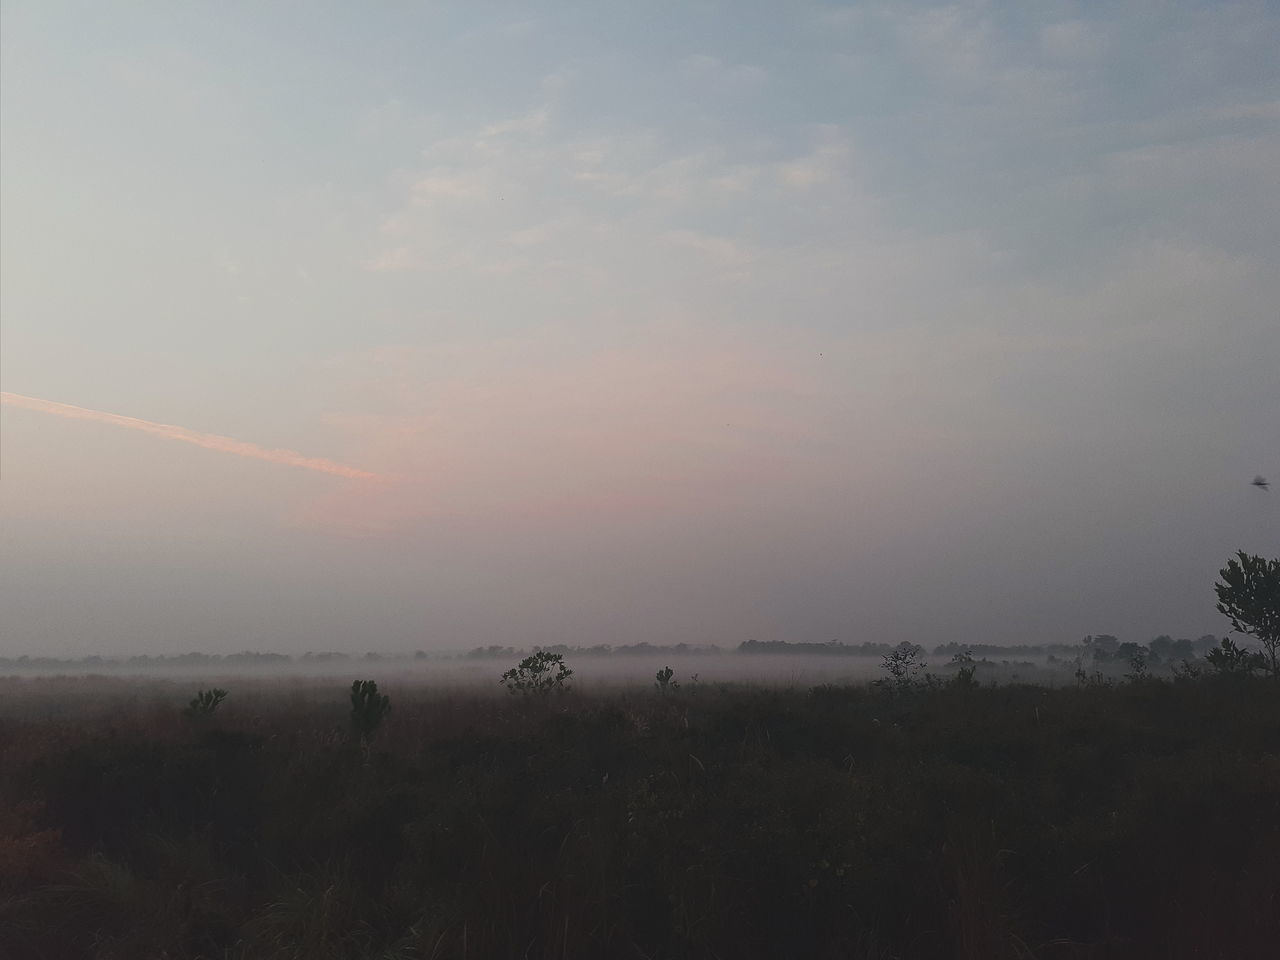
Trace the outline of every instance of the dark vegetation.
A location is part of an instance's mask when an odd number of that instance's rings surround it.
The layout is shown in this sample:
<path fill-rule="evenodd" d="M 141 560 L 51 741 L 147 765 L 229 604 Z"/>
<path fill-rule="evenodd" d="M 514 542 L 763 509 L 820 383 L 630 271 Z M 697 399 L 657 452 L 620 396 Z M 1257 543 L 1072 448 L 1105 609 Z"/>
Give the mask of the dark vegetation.
<path fill-rule="evenodd" d="M 938 683 L 780 691 L 668 683 L 658 692 L 598 700 L 576 695 L 434 699 L 428 691 L 395 690 L 396 710 L 375 723 L 346 723 L 339 691 L 276 700 L 267 689 L 235 696 L 197 725 L 181 722 L 178 705 L 129 704 L 127 686 L 97 704 L 110 723 L 73 715 L 1 725 L 3 805 L 0 809 L 0 956 L 29 958 L 720 957 L 1271 957 L 1280 931 L 1280 698 L 1270 679 L 1209 671 L 1196 680 L 1087 684 L 1071 689 Z"/>
<path fill-rule="evenodd" d="M 227 691 L 219 688 L 214 688 L 209 690 L 200 690 L 190 702 L 183 714 L 192 718 L 206 717 L 212 715 L 227 696 Z"/>
<path fill-rule="evenodd" d="M 379 693 L 376 681 L 353 681 L 350 692 L 351 712 L 351 731 L 361 744 L 367 744 L 391 710 L 390 696 Z"/>
<path fill-rule="evenodd" d="M 503 674 L 500 682 L 512 693 L 530 693 L 545 694 L 554 691 L 562 691 L 573 674 L 573 670 L 568 667 L 562 654 L 545 651 L 538 651 L 522 660 L 518 665 Z"/>
<path fill-rule="evenodd" d="M 1220 572 L 1222 580 L 1214 585 L 1218 600 L 1217 609 L 1230 620 L 1235 631 L 1257 639 L 1266 652 L 1266 666 L 1273 676 L 1280 680 L 1280 559 L 1268 560 L 1262 557 L 1248 555 L 1241 551 Z"/>
<path fill-rule="evenodd" d="M 1167 679 L 1154 676 L 1138 656 L 1119 681 L 1081 664 L 1073 687 L 981 684 L 972 655 L 958 650 L 946 670 L 929 674 L 913 644 L 891 647 L 880 684 L 779 690 L 707 684 L 663 666 L 650 689 L 595 697 L 571 689 L 565 660 L 552 654 L 519 664 L 508 675 L 513 696 L 450 693 L 356 681 L 350 688 L 247 683 L 225 699 L 204 690 L 187 706 L 171 684 L 86 677 L 0 680 L 0 957 L 189 960 L 459 958 L 1162 958 L 1272 958 L 1280 941 L 1280 684 L 1267 657 L 1226 640 Z"/>

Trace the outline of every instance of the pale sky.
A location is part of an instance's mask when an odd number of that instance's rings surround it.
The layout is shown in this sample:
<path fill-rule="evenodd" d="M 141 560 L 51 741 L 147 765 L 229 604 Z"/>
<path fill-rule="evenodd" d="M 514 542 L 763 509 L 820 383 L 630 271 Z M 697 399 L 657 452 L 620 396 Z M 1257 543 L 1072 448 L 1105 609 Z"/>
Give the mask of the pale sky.
<path fill-rule="evenodd" d="M 1069 642 L 1100 631 L 1135 640 L 1226 632 L 1211 583 L 1233 550 L 1280 556 L 1280 491 L 1250 486 L 1255 473 L 1280 481 L 1280 13 L 1275 3 L 385 3 L 117 3 L 5 0 L 0 27 L 0 294 L 2 365 L 0 654 L 444 649 L 487 644 L 798 641 Z"/>

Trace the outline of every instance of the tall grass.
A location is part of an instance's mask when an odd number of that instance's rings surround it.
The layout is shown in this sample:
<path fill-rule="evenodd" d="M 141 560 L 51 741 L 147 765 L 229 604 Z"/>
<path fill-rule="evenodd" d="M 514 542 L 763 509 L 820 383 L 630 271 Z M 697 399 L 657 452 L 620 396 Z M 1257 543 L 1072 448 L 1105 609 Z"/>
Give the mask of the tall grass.
<path fill-rule="evenodd" d="M 521 698 L 389 687 L 395 706 L 367 751 L 349 749 L 347 689 L 244 686 L 202 725 L 182 722 L 180 688 L 65 683 L 46 687 L 5 687 L 28 706 L 0 717 L 0 956 L 63 958 L 596 958 L 600 957 L 871 958 L 1244 958 L 1273 956 L 1280 927 L 1280 699 L 1268 681 L 1227 678 L 1220 681 L 1044 688 L 937 687 L 886 692 L 856 686 L 777 691 L 690 683 L 679 690 Z"/>

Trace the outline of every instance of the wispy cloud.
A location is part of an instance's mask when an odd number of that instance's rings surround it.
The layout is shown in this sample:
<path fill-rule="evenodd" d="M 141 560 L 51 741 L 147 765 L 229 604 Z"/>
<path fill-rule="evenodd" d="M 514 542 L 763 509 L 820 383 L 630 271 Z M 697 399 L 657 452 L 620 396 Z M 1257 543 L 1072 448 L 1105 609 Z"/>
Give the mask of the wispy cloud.
<path fill-rule="evenodd" d="M 850 146 L 841 139 L 839 130 L 835 127 L 828 127 L 823 130 L 824 141 L 807 156 L 780 165 L 779 174 L 782 181 L 790 187 L 804 190 L 846 175 L 851 164 L 852 152 Z"/>
<path fill-rule="evenodd" d="M 219 435 L 197 432 L 179 426 L 154 422 L 121 415 L 8 392 L 0 392 L 0 403 L 71 419 L 77 419 L 120 426 L 209 449 L 244 457 L 297 467 L 352 479 L 369 480 L 384 479 L 380 475 L 326 459 L 310 457 L 292 450 L 264 448 L 255 444 Z"/>
<path fill-rule="evenodd" d="M 741 245 L 728 238 L 690 230 L 673 230 L 663 234 L 663 239 L 672 244 L 696 251 L 723 265 L 744 265 L 750 261 L 752 255 Z"/>

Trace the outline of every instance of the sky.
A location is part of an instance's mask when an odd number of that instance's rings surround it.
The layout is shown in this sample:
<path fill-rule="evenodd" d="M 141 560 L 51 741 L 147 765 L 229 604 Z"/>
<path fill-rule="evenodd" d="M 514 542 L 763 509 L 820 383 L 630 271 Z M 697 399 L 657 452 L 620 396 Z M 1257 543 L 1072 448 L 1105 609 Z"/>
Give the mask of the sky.
<path fill-rule="evenodd" d="M 111 3 L 5 0 L 0 26 L 0 653 L 70 656 L 184 652 L 459 649 L 483 644 L 738 643 L 745 640 L 1046 643 L 1109 632 L 1127 640 L 1227 632 L 1211 584 L 1234 550 L 1280 556 L 1280 489 L 1250 486 L 1254 474 L 1280 479 L 1280 6 L 1264 2 L 660 3 Z"/>

